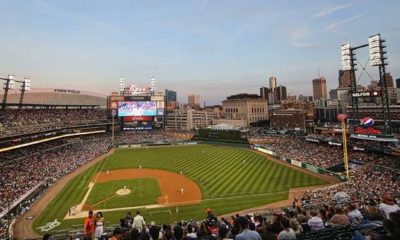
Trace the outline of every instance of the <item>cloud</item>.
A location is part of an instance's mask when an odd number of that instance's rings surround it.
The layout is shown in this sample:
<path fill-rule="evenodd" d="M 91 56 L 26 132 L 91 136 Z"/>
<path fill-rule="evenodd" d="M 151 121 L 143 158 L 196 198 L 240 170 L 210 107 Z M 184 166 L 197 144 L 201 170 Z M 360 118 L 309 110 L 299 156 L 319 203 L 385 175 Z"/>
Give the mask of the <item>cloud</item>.
<path fill-rule="evenodd" d="M 335 6 L 334 6 L 328 9 L 325 9 L 315 14 L 314 17 L 318 19 L 329 15 L 339 10 L 350 7 L 352 5 L 350 4 L 343 4 Z"/>
<path fill-rule="evenodd" d="M 300 48 L 310 48 L 314 46 L 312 43 L 306 43 L 305 44 L 304 39 L 307 38 L 310 34 L 309 30 L 307 26 L 303 25 L 298 27 L 293 31 L 292 32 L 290 36 L 290 42 L 293 47 Z"/>
<path fill-rule="evenodd" d="M 365 13 L 363 14 L 361 14 L 350 17 L 336 22 L 334 22 L 329 25 L 325 28 L 325 30 L 330 31 L 336 31 L 339 26 L 345 24 L 361 17 L 365 15 Z"/>

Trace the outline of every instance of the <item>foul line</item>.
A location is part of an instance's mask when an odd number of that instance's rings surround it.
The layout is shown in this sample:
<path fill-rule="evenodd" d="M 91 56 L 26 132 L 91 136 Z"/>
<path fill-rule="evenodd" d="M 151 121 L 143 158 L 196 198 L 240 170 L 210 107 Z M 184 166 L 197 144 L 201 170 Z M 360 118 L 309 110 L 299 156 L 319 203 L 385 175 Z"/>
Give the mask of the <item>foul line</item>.
<path fill-rule="evenodd" d="M 89 182 L 88 189 L 88 190 L 85 195 L 81 202 L 77 206 L 77 210 L 78 212 L 82 212 L 82 209 L 88 198 L 100 174 L 99 174 L 102 170 L 104 166 L 106 161 L 107 161 L 110 156 L 112 151 L 109 151 L 108 155 L 102 163 L 101 167 L 98 173 L 96 173 L 97 175 L 94 181 L 95 182 Z"/>

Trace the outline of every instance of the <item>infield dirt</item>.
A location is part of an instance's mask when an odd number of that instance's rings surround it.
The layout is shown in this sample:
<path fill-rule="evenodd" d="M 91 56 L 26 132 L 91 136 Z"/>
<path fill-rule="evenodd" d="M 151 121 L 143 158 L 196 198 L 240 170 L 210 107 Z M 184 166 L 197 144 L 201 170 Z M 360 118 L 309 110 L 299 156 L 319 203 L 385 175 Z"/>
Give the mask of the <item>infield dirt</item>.
<path fill-rule="evenodd" d="M 121 180 L 141 178 L 153 178 L 157 180 L 159 184 L 160 188 L 161 196 L 158 197 L 158 204 L 166 204 L 183 203 L 188 202 L 193 203 L 200 202 L 201 198 L 201 191 L 197 184 L 187 177 L 176 173 L 161 170 L 151 169 L 120 169 L 107 172 L 103 172 L 99 173 L 96 183 L 100 183 L 117 180 Z"/>

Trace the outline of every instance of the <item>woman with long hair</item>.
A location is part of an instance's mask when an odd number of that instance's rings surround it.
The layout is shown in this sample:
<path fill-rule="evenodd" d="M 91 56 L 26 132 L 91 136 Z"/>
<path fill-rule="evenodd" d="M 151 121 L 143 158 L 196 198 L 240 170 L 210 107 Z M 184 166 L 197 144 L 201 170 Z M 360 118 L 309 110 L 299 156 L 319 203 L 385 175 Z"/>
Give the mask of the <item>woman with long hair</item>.
<path fill-rule="evenodd" d="M 101 211 L 96 213 L 95 224 L 95 238 L 100 239 L 102 234 L 104 233 L 104 222 L 105 224 L 104 218 Z"/>

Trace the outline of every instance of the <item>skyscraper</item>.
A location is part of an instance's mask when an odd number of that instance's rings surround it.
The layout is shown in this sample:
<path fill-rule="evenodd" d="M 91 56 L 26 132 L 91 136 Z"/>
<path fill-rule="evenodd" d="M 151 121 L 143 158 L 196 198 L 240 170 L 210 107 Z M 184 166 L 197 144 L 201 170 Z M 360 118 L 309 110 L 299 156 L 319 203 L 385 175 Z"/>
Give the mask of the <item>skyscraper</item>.
<path fill-rule="evenodd" d="M 166 100 L 167 112 L 171 112 L 178 107 L 177 96 L 177 95 L 176 91 L 171 90 L 167 89 L 165 89 Z"/>
<path fill-rule="evenodd" d="M 167 89 L 165 90 L 166 100 L 169 101 L 175 101 L 176 103 L 177 99 L 177 95 L 176 91 L 171 90 Z"/>
<path fill-rule="evenodd" d="M 200 107 L 200 95 L 199 95 L 192 94 L 188 96 L 188 105 L 193 108 L 197 108 Z"/>
<path fill-rule="evenodd" d="M 268 98 L 269 88 L 265 87 L 261 87 L 260 90 L 260 94 L 261 98 L 265 99 L 263 100 L 268 100 Z"/>
<path fill-rule="evenodd" d="M 270 90 L 271 92 L 275 92 L 275 88 L 277 87 L 277 81 L 276 77 L 270 77 L 269 80 L 269 84 Z"/>
<path fill-rule="evenodd" d="M 341 88 L 346 88 L 351 86 L 350 77 L 350 71 L 346 70 L 347 71 L 339 70 L 338 79 L 339 84 L 338 87 Z"/>
<path fill-rule="evenodd" d="M 285 86 L 279 85 L 276 89 L 276 97 L 279 103 L 280 102 L 283 100 L 286 100 L 287 98 L 287 91 Z"/>
<path fill-rule="evenodd" d="M 317 78 L 319 79 L 314 79 L 312 80 L 313 86 L 313 90 L 314 100 L 327 99 L 326 78 L 322 76 L 323 77 Z"/>
<path fill-rule="evenodd" d="M 397 79 L 396 80 L 396 88 L 400 88 L 400 78 L 399 78 Z"/>

